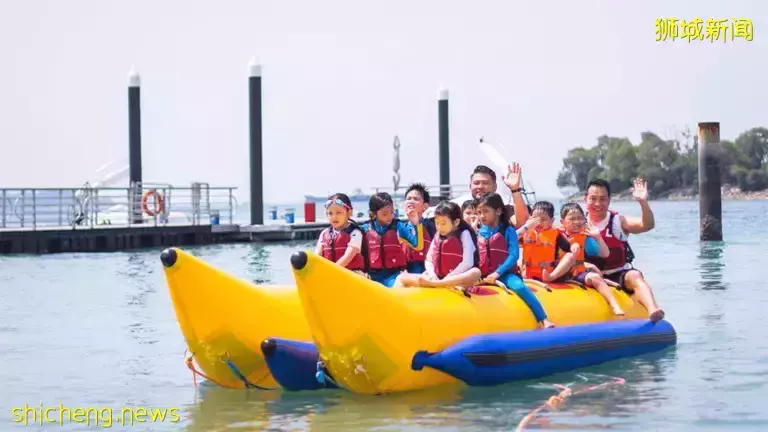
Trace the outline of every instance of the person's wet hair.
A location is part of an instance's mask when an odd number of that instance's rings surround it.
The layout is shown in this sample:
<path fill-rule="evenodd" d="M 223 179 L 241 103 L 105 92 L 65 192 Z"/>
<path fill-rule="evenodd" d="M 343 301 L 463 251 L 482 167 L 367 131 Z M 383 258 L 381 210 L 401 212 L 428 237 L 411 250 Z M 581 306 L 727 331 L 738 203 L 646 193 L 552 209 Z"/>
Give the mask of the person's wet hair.
<path fill-rule="evenodd" d="M 375 215 L 378 211 L 385 207 L 390 206 L 394 206 L 393 199 L 388 193 L 384 192 L 380 192 L 371 196 L 369 203 L 369 211 Z"/>
<path fill-rule="evenodd" d="M 589 181 L 586 189 L 587 193 L 592 186 L 604 188 L 606 191 L 609 198 L 611 195 L 610 184 L 606 180 L 599 178 Z"/>
<path fill-rule="evenodd" d="M 430 195 L 428 191 L 426 186 L 422 183 L 412 183 L 407 189 L 405 193 L 406 197 L 411 191 L 417 191 L 421 194 L 423 201 L 428 205 L 430 201 Z"/>
<path fill-rule="evenodd" d="M 472 199 L 463 202 L 461 209 L 462 213 L 468 209 L 476 209 L 476 200 Z"/>
<path fill-rule="evenodd" d="M 539 201 L 534 204 L 532 209 L 532 213 L 538 210 L 545 212 L 550 218 L 554 218 L 554 205 L 547 201 Z"/>
<path fill-rule="evenodd" d="M 494 183 L 496 182 L 496 173 L 492 169 L 487 166 L 483 165 L 480 165 L 476 166 L 471 176 L 470 177 L 470 181 L 474 175 L 477 174 L 482 174 L 489 175 Z"/>
<path fill-rule="evenodd" d="M 561 207 L 560 216 L 564 220 L 568 214 L 575 211 L 579 213 L 583 217 L 586 215 L 582 208 L 578 203 L 566 203 Z"/>

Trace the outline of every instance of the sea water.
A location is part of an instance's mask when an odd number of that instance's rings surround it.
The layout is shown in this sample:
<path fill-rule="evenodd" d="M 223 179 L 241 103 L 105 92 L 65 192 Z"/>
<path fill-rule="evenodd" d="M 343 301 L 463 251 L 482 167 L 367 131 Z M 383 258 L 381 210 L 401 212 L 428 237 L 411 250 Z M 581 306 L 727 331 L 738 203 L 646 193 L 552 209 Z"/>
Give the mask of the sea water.
<path fill-rule="evenodd" d="M 623 377 L 627 383 L 568 398 L 558 410 L 543 410 L 526 428 L 554 430 L 768 430 L 768 286 L 765 267 L 768 248 L 768 201 L 724 202 L 724 243 L 698 242 L 698 205 L 694 202 L 651 202 L 656 216 L 656 228 L 648 233 L 631 237 L 637 265 L 645 274 L 678 334 L 678 347 L 655 354 L 621 360 L 537 380 L 486 388 L 454 388 L 377 397 L 334 391 L 291 393 L 219 389 L 202 381 L 196 388 L 183 361 L 186 346 L 177 323 L 159 260 L 160 249 L 109 253 L 0 256 L 0 430 L 38 430 L 40 426 L 14 424 L 13 408 L 25 407 L 114 408 L 177 408 L 178 420 L 134 422 L 138 430 L 379 430 L 489 431 L 514 429 L 523 417 L 557 392 L 552 385 L 578 382 L 582 375 L 595 385 L 605 380 L 601 375 Z M 240 277 L 259 283 L 293 283 L 288 260 L 293 250 L 312 247 L 311 241 L 285 244 L 238 244 L 188 248 L 192 253 Z M 86 430 L 85 423 L 66 422 L 65 426 L 44 422 L 44 430 Z M 615 209 L 639 216 L 637 203 L 615 203 Z M 103 429 L 92 422 L 88 430 Z M 55 410 L 50 417 L 59 421 Z"/>

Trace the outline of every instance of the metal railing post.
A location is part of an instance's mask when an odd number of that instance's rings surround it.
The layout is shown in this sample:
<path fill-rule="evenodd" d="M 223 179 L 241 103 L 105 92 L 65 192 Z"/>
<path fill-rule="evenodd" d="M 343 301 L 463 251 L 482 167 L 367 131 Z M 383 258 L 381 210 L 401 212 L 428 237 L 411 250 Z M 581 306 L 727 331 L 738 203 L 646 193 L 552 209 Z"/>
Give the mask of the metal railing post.
<path fill-rule="evenodd" d="M 7 194 L 5 189 L 3 189 L 2 192 L 2 223 L 0 227 L 5 228 L 6 226 L 6 206 Z"/>
<path fill-rule="evenodd" d="M 233 197 L 233 192 L 232 188 L 228 188 L 228 203 L 229 221 L 230 225 L 234 225 L 233 218 L 233 201 L 232 203 Z"/>
<path fill-rule="evenodd" d="M 36 191 L 34 188 L 32 191 L 32 212 L 33 226 L 33 230 L 36 230 L 37 224 L 36 226 L 37 220 L 37 216 L 36 211 L 37 213 L 36 202 Z"/>
<path fill-rule="evenodd" d="M 21 191 L 21 206 L 20 223 L 22 228 L 24 227 L 25 217 L 25 192 L 26 192 L 23 188 Z"/>
<path fill-rule="evenodd" d="M 98 195 L 99 191 L 98 189 L 94 189 L 94 195 L 95 205 L 94 216 L 95 222 L 94 220 L 95 225 L 99 225 L 98 221 L 99 205 L 99 197 Z"/>
<path fill-rule="evenodd" d="M 63 220 L 62 222 L 63 212 L 63 190 L 59 188 L 58 195 L 58 226 L 63 226 Z"/>

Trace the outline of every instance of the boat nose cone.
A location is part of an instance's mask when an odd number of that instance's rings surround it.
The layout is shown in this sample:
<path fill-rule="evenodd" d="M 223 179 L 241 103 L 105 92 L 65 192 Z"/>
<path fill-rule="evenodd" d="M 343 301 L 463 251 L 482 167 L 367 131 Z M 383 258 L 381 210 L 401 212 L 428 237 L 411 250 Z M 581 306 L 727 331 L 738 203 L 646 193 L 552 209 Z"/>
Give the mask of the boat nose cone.
<path fill-rule="evenodd" d="M 169 248 L 162 251 L 160 255 L 160 259 L 163 265 L 169 268 L 173 266 L 176 262 L 178 257 L 176 250 L 172 248 Z"/>
<path fill-rule="evenodd" d="M 301 270 L 306 266 L 308 259 L 306 252 L 302 251 L 297 251 L 292 254 L 290 259 L 292 267 L 297 270 Z"/>
<path fill-rule="evenodd" d="M 267 339 L 265 339 L 261 344 L 261 348 L 262 352 L 265 357 L 269 357 L 273 355 L 277 347 L 277 344 L 275 340 L 271 338 Z"/>

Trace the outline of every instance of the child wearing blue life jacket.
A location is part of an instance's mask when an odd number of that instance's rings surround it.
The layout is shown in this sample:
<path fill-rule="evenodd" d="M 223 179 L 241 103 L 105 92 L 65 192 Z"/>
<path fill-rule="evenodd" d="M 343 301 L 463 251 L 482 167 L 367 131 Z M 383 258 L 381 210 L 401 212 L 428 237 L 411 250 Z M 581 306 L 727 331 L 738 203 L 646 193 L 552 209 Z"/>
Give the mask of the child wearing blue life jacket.
<path fill-rule="evenodd" d="M 537 222 L 533 218 L 529 219 L 524 226 L 517 231 L 509 225 L 509 219 L 505 213 L 505 205 L 501 196 L 496 193 L 489 193 L 477 199 L 477 213 L 481 224 L 478 232 L 479 266 L 484 283 L 494 284 L 498 281 L 516 293 L 530 308 L 537 322 L 544 328 L 554 327 L 553 323 L 547 319 L 547 315 L 537 298 L 526 285 L 520 275 L 518 264 L 520 250 L 518 238 L 528 228 Z"/>
<path fill-rule="evenodd" d="M 325 204 L 326 214 L 331 226 L 322 231 L 315 249 L 315 253 L 348 269 L 365 275 L 367 271 L 367 245 L 363 242 L 364 234 L 360 226 L 351 219 L 353 213 L 351 201 L 347 195 L 342 193 L 331 195 Z"/>
<path fill-rule="evenodd" d="M 435 208 L 434 217 L 436 233 L 431 243 L 425 263 L 426 271 L 422 274 L 400 274 L 394 286 L 401 287 L 409 286 L 424 287 L 434 287 L 471 286 L 480 279 L 479 260 L 476 244 L 476 237 L 474 231 L 462 218 L 461 210 L 458 204 L 448 201 L 443 201 Z"/>
<path fill-rule="evenodd" d="M 433 237 L 436 231 L 433 217 L 424 219 L 423 214 L 429 208 L 430 196 L 425 186 L 421 183 L 413 183 L 407 188 L 405 196 L 405 210 L 415 209 L 424 229 L 423 247 L 419 252 L 413 249 L 403 242 L 402 248 L 406 255 L 407 267 L 408 273 L 419 274 L 425 272 L 425 260 Z"/>
<path fill-rule="evenodd" d="M 361 224 L 368 250 L 369 275 L 371 279 L 388 287 L 392 287 L 398 275 L 407 269 L 407 260 L 400 241 L 418 252 L 423 249 L 423 228 L 415 208 L 406 209 L 406 213 L 411 223 L 405 223 L 395 218 L 393 201 L 389 193 L 381 192 L 373 195 L 369 201 L 369 207 L 370 221 Z"/>

